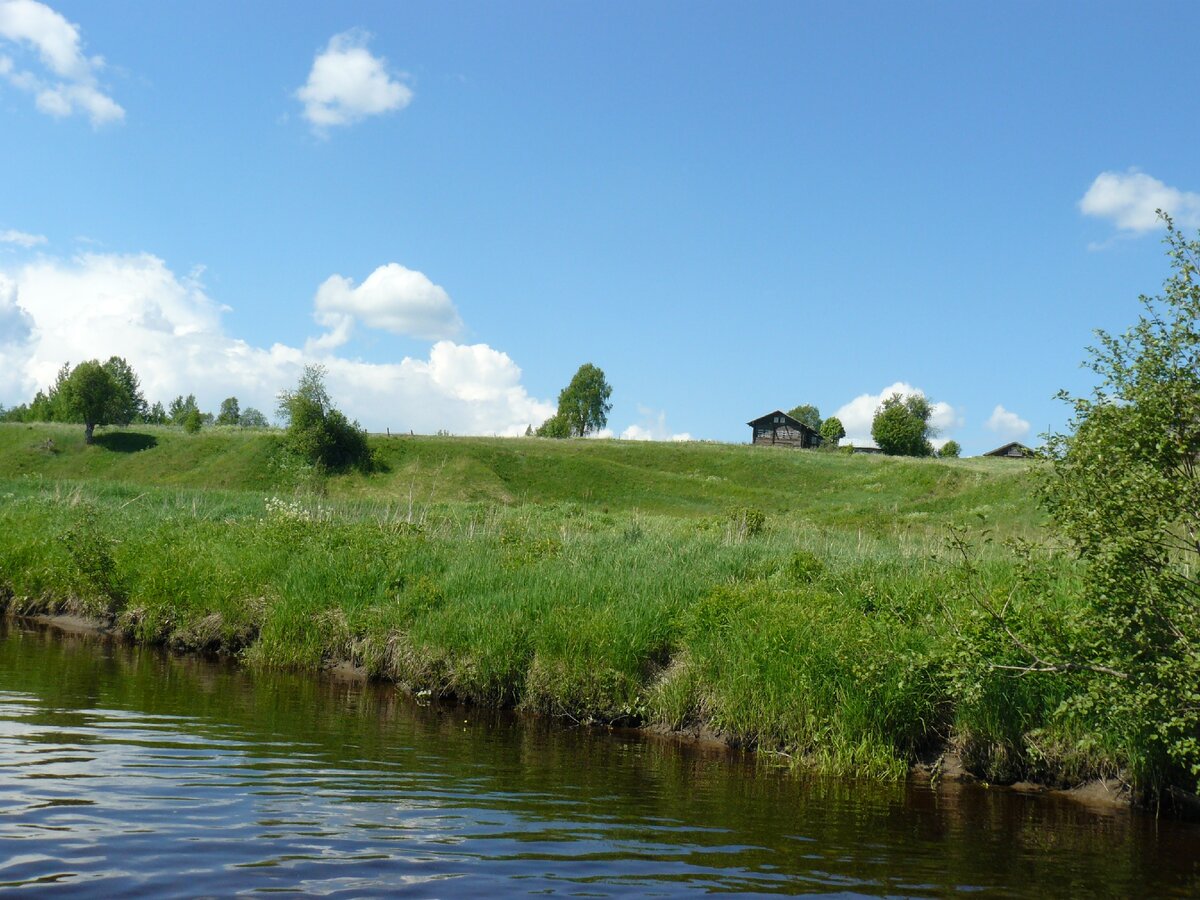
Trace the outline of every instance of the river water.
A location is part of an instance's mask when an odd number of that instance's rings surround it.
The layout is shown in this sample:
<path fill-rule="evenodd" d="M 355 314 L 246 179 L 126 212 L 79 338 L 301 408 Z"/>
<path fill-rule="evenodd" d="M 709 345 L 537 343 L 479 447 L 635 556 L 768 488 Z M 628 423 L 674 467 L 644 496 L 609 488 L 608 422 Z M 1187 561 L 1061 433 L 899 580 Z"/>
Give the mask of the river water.
<path fill-rule="evenodd" d="M 835 896 L 1194 896 L 1200 893 L 1200 826 L 978 787 L 897 785 L 798 777 L 745 756 L 626 733 L 576 729 L 501 713 L 417 704 L 385 686 L 277 673 L 247 672 L 231 665 L 52 631 L 39 626 L 0 622 L 0 888 L 37 886 L 33 894 L 191 896 L 276 891 L 331 895 L 500 896 L 531 893 L 579 896 L 668 895 L 702 892 L 790 893 Z"/>

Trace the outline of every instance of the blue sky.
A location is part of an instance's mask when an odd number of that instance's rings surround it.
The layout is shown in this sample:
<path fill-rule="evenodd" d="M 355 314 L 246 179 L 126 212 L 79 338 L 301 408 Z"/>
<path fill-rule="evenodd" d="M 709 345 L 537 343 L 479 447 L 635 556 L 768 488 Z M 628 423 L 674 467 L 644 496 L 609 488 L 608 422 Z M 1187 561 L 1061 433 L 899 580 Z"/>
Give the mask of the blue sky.
<path fill-rule="evenodd" d="M 506 434 L 538 424 L 580 363 L 601 365 L 614 389 L 610 428 L 616 436 L 746 441 L 748 418 L 808 401 L 864 436 L 874 404 L 892 386 L 922 391 L 937 402 L 943 434 L 975 453 L 1065 424 L 1056 390 L 1088 387 L 1079 365 L 1094 328 L 1123 329 L 1137 316 L 1137 294 L 1156 292 L 1167 270 L 1152 209 L 1165 204 L 1191 233 L 1200 225 L 1200 166 L 1194 43 L 1200 8 L 1190 4 L 422 3 L 97 3 L 0 0 L 0 404 L 24 402 L 67 360 L 126 355 L 153 401 L 193 391 L 212 410 L 230 393 L 268 412 L 307 361 L 326 364 L 335 401 L 371 429 Z"/>

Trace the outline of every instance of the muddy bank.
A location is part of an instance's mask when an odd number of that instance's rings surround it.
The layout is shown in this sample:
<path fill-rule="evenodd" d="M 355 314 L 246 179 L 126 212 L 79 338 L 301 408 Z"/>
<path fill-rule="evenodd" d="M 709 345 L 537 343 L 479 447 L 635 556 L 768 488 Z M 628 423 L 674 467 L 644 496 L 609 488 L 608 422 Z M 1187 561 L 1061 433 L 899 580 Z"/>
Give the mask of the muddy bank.
<path fill-rule="evenodd" d="M 976 784 L 991 789 L 1019 793 L 1061 797 L 1101 811 L 1130 810 L 1135 797 L 1128 784 L 1116 779 L 1097 779 L 1067 789 L 1029 781 L 1003 785 L 988 783 L 971 772 L 957 751 L 948 746 L 925 754 L 910 767 L 909 778 L 915 783 L 937 787 L 943 784 Z M 756 752 L 763 759 L 777 757 L 788 766 L 804 767 L 804 763 L 789 754 L 771 751 L 756 751 L 703 724 L 680 729 L 672 729 L 661 724 L 652 723 L 628 729 L 643 735 L 675 743 L 723 751 Z M 60 612 L 32 613 L 6 613 L 10 619 L 32 623 L 64 634 L 133 643 L 133 639 L 113 624 L 66 607 Z M 349 659 L 327 661 L 320 671 L 320 676 L 342 681 L 369 681 L 370 677 L 366 668 Z M 1192 818 L 1200 813 L 1200 799 L 1190 795 L 1171 797 L 1173 809 Z M 424 700 L 430 693 L 407 691 Z M 172 646 L 166 646 L 174 652 L 188 652 Z"/>

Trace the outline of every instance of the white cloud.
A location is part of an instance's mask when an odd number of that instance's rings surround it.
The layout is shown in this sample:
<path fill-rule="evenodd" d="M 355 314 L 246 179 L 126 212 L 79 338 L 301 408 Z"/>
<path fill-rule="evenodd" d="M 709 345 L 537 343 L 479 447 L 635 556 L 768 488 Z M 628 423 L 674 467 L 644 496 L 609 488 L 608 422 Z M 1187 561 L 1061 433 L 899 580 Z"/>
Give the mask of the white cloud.
<path fill-rule="evenodd" d="M 686 432 L 674 433 L 667 427 L 665 411 L 658 411 L 639 405 L 638 411 L 642 418 L 641 423 L 632 424 L 621 432 L 620 438 L 625 440 L 646 441 L 693 441 L 692 435 Z"/>
<path fill-rule="evenodd" d="M 100 56 L 86 57 L 83 53 L 79 28 L 50 7 L 35 0 L 0 0 L 0 38 L 35 52 L 42 72 L 20 67 L 10 56 L 0 56 L 0 75 L 17 88 L 33 95 L 38 110 L 55 117 L 64 117 L 80 112 L 87 115 L 94 126 L 122 120 L 125 114 L 123 108 L 104 92 L 98 84 L 97 73 L 104 68 L 104 60 Z"/>
<path fill-rule="evenodd" d="M 915 395 L 925 397 L 923 390 L 903 382 L 896 382 L 875 394 L 866 393 L 860 395 L 838 409 L 835 414 L 842 422 L 847 435 L 841 443 L 852 443 L 857 446 L 872 445 L 871 428 L 876 411 L 886 397 L 896 394 L 906 397 Z M 930 423 L 941 436 L 965 424 L 961 413 L 948 403 L 940 401 L 932 404 Z M 935 446 L 940 442 L 934 441 Z"/>
<path fill-rule="evenodd" d="M 0 232 L 0 243 L 14 244 L 26 248 L 31 248 L 37 245 L 44 244 L 48 241 L 45 236 L 32 234 L 10 229 Z"/>
<path fill-rule="evenodd" d="M 356 321 L 368 326 L 397 334 L 432 340 L 454 337 L 461 330 L 462 322 L 447 292 L 422 273 L 395 263 L 389 263 L 374 270 L 361 285 L 355 287 L 352 280 L 336 274 L 331 276 L 318 288 L 314 302 L 314 316 L 317 322 L 330 331 L 309 343 L 310 349 L 329 349 L 343 344 L 349 339 Z"/>
<path fill-rule="evenodd" d="M 320 133 L 332 126 L 350 125 L 370 116 L 402 109 L 412 101 L 413 91 L 389 72 L 385 59 L 373 56 L 366 48 L 370 36 L 367 32 L 355 29 L 331 37 L 326 48 L 315 57 L 306 84 L 294 94 L 304 105 L 304 116 Z"/>
<path fill-rule="evenodd" d="M 140 376 L 147 399 L 166 402 L 176 395 L 194 392 L 204 408 L 213 410 L 230 394 L 272 416 L 278 391 L 294 385 L 305 363 L 326 365 L 330 393 L 341 409 L 371 430 L 432 432 L 443 429 L 462 434 L 522 434 L 528 424 L 539 424 L 554 412 L 554 404 L 531 397 L 521 383 L 521 370 L 509 356 L 484 344 L 462 345 L 443 340 L 433 345 L 427 359 L 405 358 L 395 363 L 377 364 L 342 358 L 321 347 L 259 346 L 225 335 L 221 319 L 226 309 L 209 297 L 197 276 L 178 276 L 153 255 L 85 253 L 70 260 L 45 258 L 0 274 L 0 400 L 9 405 L 29 400 L 37 389 L 49 385 L 62 362 L 117 355 L 127 358 Z"/>
<path fill-rule="evenodd" d="M 990 430 L 1007 440 L 1016 440 L 1028 434 L 1031 428 L 1030 423 L 1015 413 L 1007 410 L 1001 405 L 997 405 L 984 425 Z"/>
<path fill-rule="evenodd" d="M 17 302 L 17 285 L 12 279 L 0 274 L 0 395 L 14 396 L 20 392 L 22 385 L 22 372 L 28 362 L 28 344 L 33 331 L 33 319 Z"/>
<path fill-rule="evenodd" d="M 1171 187 L 1151 176 L 1132 168 L 1125 172 L 1104 172 L 1098 175 L 1078 204 L 1083 214 L 1111 220 L 1121 231 L 1143 233 L 1160 228 L 1162 224 L 1155 211 L 1161 209 L 1172 215 L 1180 225 L 1200 226 L 1200 194 Z"/>

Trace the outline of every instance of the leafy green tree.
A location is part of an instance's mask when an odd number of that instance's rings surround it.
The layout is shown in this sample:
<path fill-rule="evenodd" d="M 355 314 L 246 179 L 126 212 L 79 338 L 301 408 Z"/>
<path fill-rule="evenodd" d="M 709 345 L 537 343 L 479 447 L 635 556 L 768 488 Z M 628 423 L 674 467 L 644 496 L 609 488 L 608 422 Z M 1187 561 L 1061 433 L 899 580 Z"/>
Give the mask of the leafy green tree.
<path fill-rule="evenodd" d="M 832 416 L 822 422 L 820 428 L 820 433 L 823 445 L 832 448 L 836 448 L 841 440 L 846 434 L 843 424 L 837 416 Z"/>
<path fill-rule="evenodd" d="M 961 454 L 961 447 L 955 440 L 949 440 L 938 450 L 938 456 L 945 458 L 958 458 Z"/>
<path fill-rule="evenodd" d="M 265 428 L 269 427 L 269 423 L 265 415 L 260 411 L 253 407 L 248 407 L 240 414 L 239 423 L 242 427 L 253 428 Z"/>
<path fill-rule="evenodd" d="M 54 420 L 54 413 L 56 404 L 46 392 L 38 390 L 29 405 L 25 421 L 41 422 Z"/>
<path fill-rule="evenodd" d="M 810 404 L 805 404 L 794 407 L 787 414 L 806 425 L 815 431 L 820 432 L 822 420 L 818 407 Z"/>
<path fill-rule="evenodd" d="M 214 423 L 218 425 L 230 425 L 235 426 L 239 424 L 241 416 L 239 403 L 237 397 L 229 397 L 222 401 L 219 412 Z"/>
<path fill-rule="evenodd" d="M 148 424 L 159 425 L 168 424 L 168 417 L 163 405 L 160 401 L 156 401 L 149 410 L 145 417 Z"/>
<path fill-rule="evenodd" d="M 926 398 L 920 395 L 910 395 L 904 398 L 899 394 L 893 394 L 884 400 L 876 412 L 872 426 L 872 437 L 883 452 L 890 455 L 915 456 L 930 456 L 934 452 L 930 439 L 937 434 L 931 423 L 932 407 Z"/>
<path fill-rule="evenodd" d="M 122 406 L 111 424 L 120 424 L 125 425 L 144 419 L 148 411 L 148 405 L 140 389 L 140 380 L 128 362 L 123 357 L 113 356 L 104 363 L 104 367 L 121 387 Z"/>
<path fill-rule="evenodd" d="M 189 394 L 185 399 L 181 394 L 171 401 L 167 409 L 167 415 L 171 423 L 175 425 L 182 425 L 193 410 L 199 415 L 199 408 L 194 394 Z"/>
<path fill-rule="evenodd" d="M 540 426 L 537 433 L 541 436 L 556 437 L 582 437 L 605 428 L 611 405 L 609 399 L 612 389 L 607 382 L 603 370 L 590 363 L 586 363 L 579 368 L 569 384 L 559 393 L 557 413 Z"/>
<path fill-rule="evenodd" d="M 291 450 L 320 469 L 339 470 L 354 467 L 369 471 L 372 464 L 365 431 L 334 407 L 325 386 L 325 371 L 324 367 L 311 365 L 304 368 L 296 389 L 280 392 L 278 413 L 287 425 L 286 443 Z"/>
<path fill-rule="evenodd" d="M 96 360 L 89 360 L 76 366 L 58 388 L 57 393 L 62 408 L 72 421 L 81 421 L 85 428 L 85 442 L 91 445 L 94 441 L 94 430 L 97 425 L 124 424 L 131 402 L 125 385 L 116 378 L 110 370 Z"/>
<path fill-rule="evenodd" d="M 200 432 L 204 424 L 204 417 L 197 408 L 193 407 L 185 412 L 182 418 L 181 423 L 184 432 L 188 434 L 196 434 Z"/>

